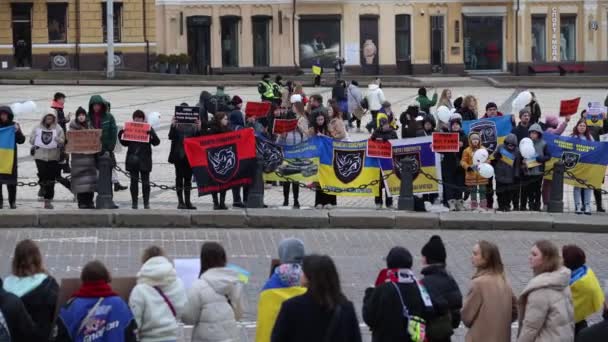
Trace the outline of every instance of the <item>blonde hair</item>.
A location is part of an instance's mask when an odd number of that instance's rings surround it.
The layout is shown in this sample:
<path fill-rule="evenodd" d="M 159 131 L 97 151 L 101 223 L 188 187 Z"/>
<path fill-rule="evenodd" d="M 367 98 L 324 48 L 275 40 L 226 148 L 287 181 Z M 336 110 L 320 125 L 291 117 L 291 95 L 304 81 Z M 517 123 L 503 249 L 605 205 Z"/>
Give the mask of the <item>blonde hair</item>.
<path fill-rule="evenodd" d="M 439 99 L 438 106 L 446 105 L 450 105 L 446 107 L 452 107 L 452 105 L 447 95 L 448 92 L 451 92 L 451 90 L 446 88 L 442 91 Z"/>
<path fill-rule="evenodd" d="M 477 109 L 478 103 L 478 102 L 476 98 L 472 95 L 467 95 L 463 100 L 462 107 L 465 108 L 470 109 L 472 108 L 469 108 L 473 106 L 472 110 L 476 113 L 478 112 L 478 107 Z"/>
<path fill-rule="evenodd" d="M 495 244 L 485 240 L 479 240 L 478 244 L 482 257 L 485 263 L 480 269 L 482 270 L 486 270 L 492 273 L 497 274 L 504 276 L 505 274 L 501 256 L 499 249 Z"/>

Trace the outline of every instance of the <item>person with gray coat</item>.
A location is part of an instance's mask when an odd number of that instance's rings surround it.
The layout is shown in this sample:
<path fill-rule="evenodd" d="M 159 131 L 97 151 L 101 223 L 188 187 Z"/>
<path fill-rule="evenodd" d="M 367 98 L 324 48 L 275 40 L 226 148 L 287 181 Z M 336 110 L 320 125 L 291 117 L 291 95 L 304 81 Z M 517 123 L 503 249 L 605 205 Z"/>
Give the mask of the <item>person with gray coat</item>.
<path fill-rule="evenodd" d="M 349 126 L 353 127 L 351 123 L 356 122 L 357 128 L 360 133 L 361 122 L 361 118 L 365 110 L 361 106 L 361 102 L 363 98 L 358 82 L 354 79 L 348 86 L 346 91 L 347 95 L 348 111 L 351 115 L 349 122 Z"/>
<path fill-rule="evenodd" d="M 71 163 L 71 190 L 78 200 L 78 209 L 96 209 L 93 200 L 98 178 L 95 156 L 94 154 L 86 154 L 72 153 L 70 161 Z M 85 108 L 79 107 L 76 112 L 76 119 L 71 121 L 69 127 L 70 131 L 93 129 L 88 119 Z"/>
<path fill-rule="evenodd" d="M 520 161 L 521 157 L 519 153 L 517 138 L 516 134 L 510 133 L 505 139 L 504 143 L 497 148 L 493 155 L 494 159 L 493 164 L 495 172 L 496 187 L 496 191 L 498 199 L 498 210 L 507 212 L 511 210 L 511 203 L 517 195 L 517 192 L 514 187 L 516 179 L 518 178 Z"/>
<path fill-rule="evenodd" d="M 535 151 L 535 157 L 528 159 L 523 159 L 522 164 L 523 175 L 522 180 L 522 193 L 520 205 L 520 210 L 525 211 L 527 201 L 530 211 L 540 211 L 541 207 L 541 193 L 542 181 L 544 177 L 545 167 L 545 163 L 551 159 L 547 144 L 543 138 L 543 130 L 539 124 L 532 124 L 529 129 L 529 136 L 533 143 Z"/>

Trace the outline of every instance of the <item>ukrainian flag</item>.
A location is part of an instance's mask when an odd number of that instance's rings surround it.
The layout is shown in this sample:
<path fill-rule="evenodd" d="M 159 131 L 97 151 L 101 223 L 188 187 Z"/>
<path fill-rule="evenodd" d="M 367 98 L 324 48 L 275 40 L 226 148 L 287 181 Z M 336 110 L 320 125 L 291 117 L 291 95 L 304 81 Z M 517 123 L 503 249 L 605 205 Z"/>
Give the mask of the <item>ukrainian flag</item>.
<path fill-rule="evenodd" d="M 491 153 L 495 151 L 497 147 L 504 143 L 506 136 L 511 133 L 512 128 L 511 123 L 512 122 L 511 115 L 507 115 L 499 117 L 485 118 L 477 120 L 463 121 L 462 128 L 467 136 L 472 132 L 476 132 L 480 134 L 482 145 Z"/>
<path fill-rule="evenodd" d="M 500 161 L 505 163 L 510 166 L 513 166 L 515 158 L 515 156 L 505 148 L 500 148 L 500 153 L 502 156 L 501 160 Z"/>
<path fill-rule="evenodd" d="M 0 174 L 12 174 L 13 172 L 14 161 L 15 151 L 15 126 L 9 126 L 8 127 L 0 128 Z"/>
<path fill-rule="evenodd" d="M 570 282 L 570 287 L 573 301 L 575 322 L 577 323 L 585 319 L 600 310 L 604 303 L 604 293 L 596 276 L 592 269 L 585 265 L 573 271 Z"/>

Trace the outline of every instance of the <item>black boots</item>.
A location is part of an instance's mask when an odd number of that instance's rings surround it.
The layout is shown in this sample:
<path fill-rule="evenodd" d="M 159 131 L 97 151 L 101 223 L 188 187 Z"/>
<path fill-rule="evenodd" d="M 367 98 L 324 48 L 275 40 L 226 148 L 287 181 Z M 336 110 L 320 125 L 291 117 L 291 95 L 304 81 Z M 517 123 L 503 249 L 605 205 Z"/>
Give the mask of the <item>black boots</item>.
<path fill-rule="evenodd" d="M 128 187 L 124 186 L 117 182 L 118 183 L 114 183 L 114 192 L 117 192 L 122 191 L 128 189 Z"/>
<path fill-rule="evenodd" d="M 221 191 L 223 192 L 219 192 L 219 201 L 218 198 L 218 192 L 212 193 L 213 205 L 213 209 L 216 210 L 226 210 L 228 209 L 225 204 L 226 191 Z"/>
<path fill-rule="evenodd" d="M 186 209 L 192 210 L 196 210 L 197 209 L 196 207 L 192 205 L 190 197 L 191 197 L 191 190 L 189 189 L 184 189 L 184 197 Z"/>
<path fill-rule="evenodd" d="M 602 198 L 602 191 L 600 190 L 594 190 L 594 196 L 596 203 L 597 208 L 597 212 L 601 212 L 602 213 L 606 212 L 604 208 L 603 209 Z"/>

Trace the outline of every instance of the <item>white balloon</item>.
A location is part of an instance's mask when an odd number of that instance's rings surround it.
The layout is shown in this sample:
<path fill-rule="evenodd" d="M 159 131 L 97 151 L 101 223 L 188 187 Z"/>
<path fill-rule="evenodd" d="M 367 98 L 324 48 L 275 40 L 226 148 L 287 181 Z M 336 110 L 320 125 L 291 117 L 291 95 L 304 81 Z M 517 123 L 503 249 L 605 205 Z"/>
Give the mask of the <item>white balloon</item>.
<path fill-rule="evenodd" d="M 485 163 L 479 165 L 478 172 L 479 173 L 481 177 L 488 179 L 494 176 L 494 169 L 492 166 L 492 165 Z"/>
<path fill-rule="evenodd" d="M 489 157 L 488 152 L 486 149 L 481 148 L 476 151 L 475 152 L 473 156 L 473 161 L 474 165 L 479 165 L 485 163 Z"/>
<path fill-rule="evenodd" d="M 527 104 L 528 103 L 523 103 L 523 100 L 519 97 L 517 97 L 513 100 L 512 105 L 512 112 L 517 115 L 521 109 L 523 109 Z"/>
<path fill-rule="evenodd" d="M 440 106 L 437 110 L 437 115 L 440 121 L 447 123 L 449 120 L 452 113 L 449 108 L 448 108 L 445 106 Z"/>
<path fill-rule="evenodd" d="M 295 103 L 302 102 L 302 96 L 299 94 L 293 94 L 290 98 L 290 103 Z"/>
<path fill-rule="evenodd" d="M 18 115 L 21 114 L 22 108 L 22 104 L 17 102 L 12 104 L 11 103 L 10 107 L 14 115 Z"/>
<path fill-rule="evenodd" d="M 153 113 L 149 113 L 147 117 L 147 122 L 156 130 L 158 130 L 160 126 L 160 122 L 161 114 L 157 112 L 151 112 Z"/>
<path fill-rule="evenodd" d="M 530 138 L 526 137 L 521 140 L 519 144 L 520 149 L 523 147 L 521 146 L 528 145 L 533 146 L 533 142 Z"/>
<path fill-rule="evenodd" d="M 23 103 L 22 104 L 22 110 L 24 114 L 31 114 L 36 113 L 37 109 L 37 106 L 35 102 L 30 100 Z"/>
<path fill-rule="evenodd" d="M 528 91 L 523 91 L 517 96 L 520 97 L 522 102 L 525 105 L 529 104 L 532 100 L 532 94 Z"/>
<path fill-rule="evenodd" d="M 523 157 L 527 159 L 533 158 L 536 154 L 536 152 L 534 147 L 535 146 L 526 144 L 520 147 L 520 152 Z"/>

